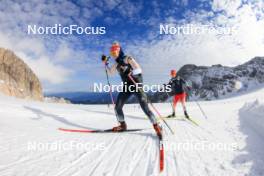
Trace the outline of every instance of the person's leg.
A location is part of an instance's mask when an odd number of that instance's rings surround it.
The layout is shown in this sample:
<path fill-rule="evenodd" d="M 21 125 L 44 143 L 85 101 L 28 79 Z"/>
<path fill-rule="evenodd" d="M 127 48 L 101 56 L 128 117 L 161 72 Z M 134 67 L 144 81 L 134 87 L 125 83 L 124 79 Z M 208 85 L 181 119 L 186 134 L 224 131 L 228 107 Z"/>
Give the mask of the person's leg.
<path fill-rule="evenodd" d="M 124 114 L 122 109 L 125 103 L 130 96 L 131 94 L 128 92 L 122 92 L 120 93 L 119 93 L 116 101 L 115 110 L 116 111 L 117 119 L 120 124 L 120 126 L 116 127 L 113 128 L 113 132 L 114 131 L 126 130 L 126 124 L 124 118 Z"/>
<path fill-rule="evenodd" d="M 145 114 L 146 114 L 153 125 L 154 129 L 156 132 L 157 136 L 161 139 L 162 139 L 162 129 L 160 125 L 159 125 L 157 120 L 156 118 L 150 109 L 148 105 L 147 95 L 143 92 L 136 92 L 135 94 L 137 97 L 139 101 L 139 103 L 141 107 Z"/>
<path fill-rule="evenodd" d="M 139 102 L 140 105 L 145 114 L 146 114 L 153 125 L 154 129 L 156 132 L 157 136 L 161 139 L 162 139 L 162 129 L 153 113 L 152 112 L 149 108 L 148 104 L 148 100 L 147 96 L 144 92 L 142 88 L 140 89 L 142 90 L 138 90 L 134 92 L 135 96 L 138 98 Z M 144 82 L 141 74 L 139 75 L 134 75 L 133 77 L 135 78 L 135 82 L 140 83 Z"/>
<path fill-rule="evenodd" d="M 157 122 L 157 120 L 154 115 L 150 109 L 148 105 L 147 95 L 143 92 L 135 92 L 135 95 L 137 98 L 141 107 L 141 108 L 148 117 L 150 120 L 152 124 L 156 124 Z"/>
<path fill-rule="evenodd" d="M 186 101 L 185 94 L 182 94 L 181 97 L 181 103 L 184 111 L 186 111 Z"/>
<path fill-rule="evenodd" d="M 177 95 L 175 95 L 173 99 L 173 113 L 169 116 L 171 117 L 175 117 L 176 106 L 179 100 L 179 96 Z"/>
<path fill-rule="evenodd" d="M 181 94 L 181 103 L 183 108 L 184 114 L 186 118 L 189 118 L 189 116 L 187 112 L 186 105 L 186 93 L 182 93 L 184 94 Z"/>

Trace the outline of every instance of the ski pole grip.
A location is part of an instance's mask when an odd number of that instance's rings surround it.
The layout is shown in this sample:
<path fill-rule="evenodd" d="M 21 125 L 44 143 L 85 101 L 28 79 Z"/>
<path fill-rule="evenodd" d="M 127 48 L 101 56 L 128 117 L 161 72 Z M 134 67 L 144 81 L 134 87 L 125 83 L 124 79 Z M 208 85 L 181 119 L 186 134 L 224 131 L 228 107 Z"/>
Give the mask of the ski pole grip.
<path fill-rule="evenodd" d="M 108 58 L 106 55 L 102 55 L 101 59 L 102 61 L 102 63 L 103 61 L 105 65 L 108 65 L 109 56 Z"/>
<path fill-rule="evenodd" d="M 108 61 L 108 57 L 106 55 L 102 55 L 101 59 L 103 62 Z"/>

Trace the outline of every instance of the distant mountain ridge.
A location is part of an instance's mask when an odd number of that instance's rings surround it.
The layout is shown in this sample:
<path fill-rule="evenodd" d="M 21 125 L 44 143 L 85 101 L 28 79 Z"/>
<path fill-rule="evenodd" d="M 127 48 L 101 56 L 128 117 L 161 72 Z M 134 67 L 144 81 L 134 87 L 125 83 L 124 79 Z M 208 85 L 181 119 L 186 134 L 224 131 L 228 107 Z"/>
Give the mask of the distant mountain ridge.
<path fill-rule="evenodd" d="M 185 65 L 179 69 L 178 74 L 179 75 L 189 82 L 192 87 L 191 91 L 188 92 L 188 99 L 198 99 L 209 100 L 221 98 L 238 92 L 247 91 L 249 88 L 260 85 L 264 83 L 264 57 L 256 57 L 241 65 L 233 67 L 229 67 L 220 65 L 206 66 L 198 66 L 189 64 Z M 102 93 L 84 92 L 70 92 L 68 93 L 61 93 L 49 94 L 46 96 L 51 96 L 62 97 L 69 100 L 73 103 L 90 104 L 111 104 L 110 94 L 106 92 Z M 149 92 L 148 96 L 152 102 L 163 102 L 169 99 L 167 93 L 155 93 Z M 127 103 L 134 103 L 138 101 L 135 97 L 131 97 Z M 114 91 L 113 95 L 115 100 L 118 93 Z"/>
<path fill-rule="evenodd" d="M 111 102 L 110 96 L 109 93 L 105 92 L 100 93 L 96 92 L 63 92 L 59 93 L 49 93 L 44 96 L 51 97 L 61 97 L 65 99 L 70 101 L 71 103 L 78 104 L 110 104 Z M 114 99 L 116 99 L 118 93 L 116 92 L 113 93 Z"/>

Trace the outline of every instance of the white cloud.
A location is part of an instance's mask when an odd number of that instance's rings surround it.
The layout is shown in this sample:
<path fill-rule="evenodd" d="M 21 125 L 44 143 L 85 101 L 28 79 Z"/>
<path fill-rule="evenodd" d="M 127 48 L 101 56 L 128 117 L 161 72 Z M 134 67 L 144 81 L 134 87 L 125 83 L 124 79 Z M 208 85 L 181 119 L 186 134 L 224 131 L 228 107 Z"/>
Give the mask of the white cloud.
<path fill-rule="evenodd" d="M 121 4 L 118 7 L 118 12 L 124 17 L 128 19 L 126 20 L 132 20 L 137 16 L 139 15 L 139 12 L 142 8 L 142 4 L 138 3 L 133 3 L 128 0 L 123 0 Z"/>
<path fill-rule="evenodd" d="M 241 5 L 238 1 L 229 3 L 227 1 L 218 1 L 216 9 L 225 11 L 214 17 L 212 12 L 210 13 L 203 11 L 196 13 L 189 13 L 186 15 L 191 23 L 198 26 L 202 24 L 230 27 L 235 26 L 237 32 L 230 35 L 218 35 L 214 34 L 196 35 L 172 36 L 164 36 L 160 40 L 160 36 L 151 42 L 148 42 L 139 40 L 127 47 L 129 52 L 139 59 L 142 64 L 145 71 L 146 80 L 152 80 L 149 82 L 155 82 L 168 79 L 168 71 L 172 68 L 176 68 L 178 69 L 185 64 L 192 64 L 209 66 L 215 64 L 220 64 L 230 66 L 232 66 L 243 63 L 256 56 L 264 56 L 264 19 L 257 19 L 256 16 L 255 9 L 249 4 L 245 4 L 237 10 L 237 7 Z M 175 19 L 171 17 L 166 21 L 176 23 Z M 189 23 L 185 20 L 180 22 L 180 24 Z M 228 16 L 232 14 L 232 19 Z M 208 15 L 211 19 L 207 20 Z M 235 5 L 231 9 L 231 5 Z M 136 42 L 136 46 L 132 46 L 135 44 Z"/>
<path fill-rule="evenodd" d="M 183 6 L 187 6 L 188 4 L 188 0 L 182 0 L 182 4 Z"/>
<path fill-rule="evenodd" d="M 48 81 L 49 83 L 56 84 L 62 83 L 69 80 L 69 77 L 72 73 L 72 71 L 63 67 L 63 66 L 52 63 L 49 58 L 45 57 L 44 56 L 37 59 L 33 59 L 29 58 L 23 53 L 18 52 L 17 55 L 23 59 L 29 66 L 40 79 L 44 81 Z"/>
<path fill-rule="evenodd" d="M 74 54 L 74 51 L 70 48 L 66 42 L 62 42 L 58 47 L 58 48 L 55 53 L 54 56 L 54 60 L 57 62 L 63 62 L 63 61 L 71 59 L 71 58 Z"/>
<path fill-rule="evenodd" d="M 235 15 L 237 9 L 238 9 L 242 2 L 240 1 L 242 0 L 214 0 L 212 5 L 212 9 L 215 11 L 221 11 L 221 10 L 225 11 L 228 16 Z"/>
<path fill-rule="evenodd" d="M 39 77 L 41 81 L 47 81 L 53 84 L 56 84 L 61 83 L 67 81 L 69 77 L 73 72 L 69 69 L 57 64 L 50 58 L 46 52 L 43 42 L 37 39 L 31 39 L 19 38 L 10 36 L 6 36 L 6 34 L 1 32 L 0 33 L 0 47 L 6 48 L 11 50 L 15 52 L 15 54 L 19 56 L 24 62 L 28 64 L 35 74 Z"/>
<path fill-rule="evenodd" d="M 78 40 L 76 37 L 72 36 L 67 37 L 55 36 L 35 36 L 27 34 L 27 24 L 48 25 L 52 25 L 56 23 L 67 25 L 72 23 L 77 24 L 84 24 L 80 17 L 81 7 L 80 7 L 69 1 L 48 2 L 44 0 L 16 1 L 13 1 L 2 1 L 0 5 L 0 47 L 6 48 L 13 51 L 30 66 L 43 83 L 46 82 L 50 84 L 60 84 L 69 80 L 70 76 L 77 71 L 75 66 L 86 66 L 83 64 L 85 53 L 81 51 L 76 54 L 76 49 L 72 49 L 72 44 Z M 101 13 L 97 8 L 91 7 L 90 14 L 82 13 L 85 19 L 85 25 L 89 25 L 91 20 Z M 86 8 L 83 8 L 84 12 L 90 11 Z M 92 4 L 85 0 L 84 4 Z"/>
<path fill-rule="evenodd" d="M 107 10 L 112 10 L 121 3 L 121 0 L 105 0 L 104 3 L 105 8 L 109 9 Z"/>

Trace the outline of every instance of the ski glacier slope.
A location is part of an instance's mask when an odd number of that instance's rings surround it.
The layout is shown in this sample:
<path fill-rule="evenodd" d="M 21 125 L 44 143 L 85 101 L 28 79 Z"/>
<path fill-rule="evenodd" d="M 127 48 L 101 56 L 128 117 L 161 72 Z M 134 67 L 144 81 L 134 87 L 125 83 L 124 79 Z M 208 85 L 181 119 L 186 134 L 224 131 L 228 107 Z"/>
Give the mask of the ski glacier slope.
<path fill-rule="evenodd" d="M 91 175 L 100 176 L 121 176 L 125 175 L 144 176 L 157 175 L 180 176 L 241 176 L 245 175 L 264 176 L 264 127 L 264 103 L 260 101 L 264 98 L 264 91 L 262 89 L 251 93 L 227 99 L 200 103 L 209 118 L 206 120 L 202 115 L 197 105 L 193 102 L 187 103 L 190 115 L 200 124 L 200 128 L 184 120 L 169 119 L 168 122 L 175 131 L 175 135 L 171 135 L 168 130 L 165 130 L 165 168 L 162 174 L 159 174 L 158 140 L 149 122 L 137 105 L 125 105 L 124 110 L 129 128 L 142 128 L 147 129 L 139 132 L 98 134 L 70 133 L 59 131 L 59 127 L 78 129 L 107 129 L 117 124 L 113 109 L 103 105 L 68 105 L 34 102 L 2 96 L 0 98 L 0 176 L 87 176 Z M 205 142 L 209 144 L 223 143 L 227 145 L 234 144 L 238 145 L 231 150 L 192 150 L 178 149 L 172 146 L 185 143 L 198 143 Z M 41 144 L 70 143 L 73 142 L 83 144 L 87 144 L 88 148 L 76 148 L 69 150 L 43 148 Z M 170 104 L 155 104 L 163 115 L 168 115 L 171 111 Z M 41 147 L 33 150 L 29 146 L 34 143 Z M 182 114 L 180 105 L 177 113 Z"/>

